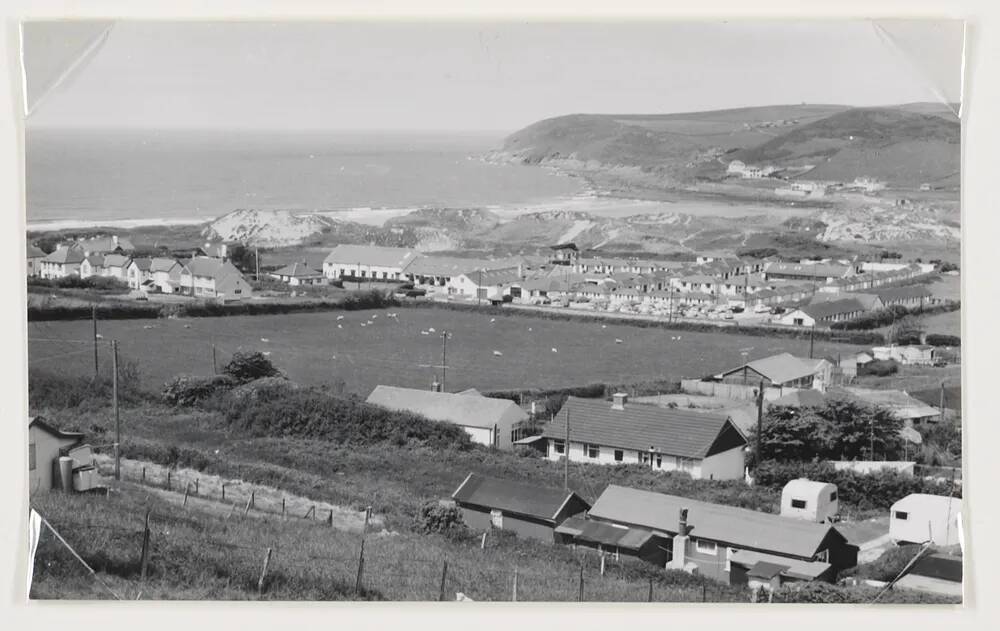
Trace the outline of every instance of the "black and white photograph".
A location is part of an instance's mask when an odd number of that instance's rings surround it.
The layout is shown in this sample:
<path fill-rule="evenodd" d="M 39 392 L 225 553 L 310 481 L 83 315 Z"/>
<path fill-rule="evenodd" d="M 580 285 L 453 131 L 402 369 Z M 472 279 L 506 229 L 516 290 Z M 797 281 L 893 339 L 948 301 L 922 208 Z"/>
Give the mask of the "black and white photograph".
<path fill-rule="evenodd" d="M 26 310 L 27 445 L 28 599 L 37 600 L 566 602 L 613 603 L 963 605 L 968 508 L 963 492 L 962 130 L 966 24 L 961 19 L 507 20 L 34 20 L 15 23 L 21 42 Z"/>

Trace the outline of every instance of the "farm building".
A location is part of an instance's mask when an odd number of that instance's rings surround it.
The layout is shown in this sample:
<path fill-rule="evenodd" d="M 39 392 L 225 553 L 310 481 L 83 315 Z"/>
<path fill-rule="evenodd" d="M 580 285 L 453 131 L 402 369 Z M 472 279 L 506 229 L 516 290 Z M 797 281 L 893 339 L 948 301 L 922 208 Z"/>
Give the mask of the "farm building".
<path fill-rule="evenodd" d="M 59 245 L 55 250 L 43 258 L 40 263 L 40 277 L 48 279 L 62 278 L 69 276 L 78 275 L 80 267 L 85 258 L 84 250 L 74 246 Z"/>
<path fill-rule="evenodd" d="M 894 542 L 921 543 L 929 541 L 938 546 L 946 546 L 958 544 L 960 540 L 961 507 L 962 500 L 957 498 L 924 494 L 911 494 L 896 502 L 890 508 L 890 525 L 889 536 Z"/>
<path fill-rule="evenodd" d="M 839 513 L 839 504 L 837 488 L 834 484 L 800 478 L 789 481 L 782 489 L 780 516 L 822 523 L 828 521 Z"/>
<path fill-rule="evenodd" d="M 859 293 L 839 294 L 824 292 L 817 292 L 811 297 L 810 304 L 816 304 L 844 299 L 853 299 L 860 303 L 866 311 L 873 311 L 885 307 L 879 296 L 873 293 Z"/>
<path fill-rule="evenodd" d="M 28 417 L 29 435 L 28 451 L 29 485 L 29 493 L 46 492 L 60 487 L 58 471 L 58 460 L 65 450 L 71 449 L 82 443 L 84 437 L 82 433 L 63 431 L 51 425 L 40 416 Z"/>
<path fill-rule="evenodd" d="M 510 449 L 521 424 L 528 419 L 528 415 L 513 401 L 488 397 L 378 385 L 367 398 L 368 403 L 381 406 L 391 410 L 411 412 L 435 421 L 451 423 L 462 427 L 476 443 L 503 449 Z"/>
<path fill-rule="evenodd" d="M 863 315 L 866 311 L 864 305 L 855 298 L 842 298 L 841 299 L 809 304 L 791 311 L 780 318 L 778 322 L 783 325 L 812 327 L 817 326 L 828 326 L 836 322 L 842 322 L 855 319 Z"/>
<path fill-rule="evenodd" d="M 627 402 L 626 394 L 615 394 L 611 403 L 603 400 L 569 397 L 559 412 L 546 428 L 543 435 L 548 441 L 548 459 L 560 460 L 568 453 L 570 461 L 598 464 L 643 464 L 656 471 L 686 471 L 695 479 L 742 479 L 744 475 L 744 449 L 747 441 L 727 416 Z M 567 422 L 569 426 L 569 446 L 566 445 Z"/>
<path fill-rule="evenodd" d="M 339 244 L 323 260 L 323 273 L 329 279 L 337 279 L 347 277 L 388 281 L 404 279 L 406 271 L 413 262 L 422 255 L 414 249 L 360 245 Z"/>
<path fill-rule="evenodd" d="M 765 388 L 821 388 L 824 383 L 829 383 L 833 368 L 832 363 L 825 359 L 815 359 L 799 358 L 787 353 L 779 354 L 751 361 L 737 368 L 732 369 L 711 378 L 724 383 L 756 387 L 762 380 Z"/>
<path fill-rule="evenodd" d="M 760 573 L 769 563 L 780 566 L 778 582 L 821 580 L 832 581 L 839 570 L 856 566 L 858 548 L 852 545 L 832 526 L 739 508 L 610 484 L 587 513 L 587 519 L 630 528 L 646 528 L 669 539 L 666 567 L 685 570 L 731 584 L 747 584 L 751 573 Z"/>
<path fill-rule="evenodd" d="M 594 550 L 603 555 L 609 555 L 618 561 L 622 556 L 637 558 L 661 567 L 665 566 L 669 559 L 670 539 L 661 534 L 646 528 L 607 523 L 588 519 L 584 516 L 578 515 L 567 519 L 555 528 L 557 541 L 578 548 Z"/>
<path fill-rule="evenodd" d="M 963 561 L 961 556 L 950 554 L 936 553 L 922 556 L 901 579 L 895 583 L 894 588 L 915 590 L 923 592 L 954 596 L 963 596 Z"/>
<path fill-rule="evenodd" d="M 452 495 L 466 525 L 474 531 L 486 531 L 494 528 L 511 531 L 520 536 L 551 543 L 556 541 L 555 528 L 567 519 L 585 512 L 591 505 L 574 492 L 558 489 L 543 488 L 533 483 L 515 482 L 486 477 L 471 472 Z"/>
<path fill-rule="evenodd" d="M 406 269 L 404 276 L 410 281 L 419 285 L 436 286 L 447 286 L 450 280 L 471 269 L 489 269 L 498 265 L 496 261 L 481 260 L 455 257 L 433 256 L 418 256 Z"/>
<path fill-rule="evenodd" d="M 325 284 L 325 278 L 322 273 L 310 267 L 305 262 L 295 262 L 269 273 L 269 276 L 291 286 L 312 285 Z"/>

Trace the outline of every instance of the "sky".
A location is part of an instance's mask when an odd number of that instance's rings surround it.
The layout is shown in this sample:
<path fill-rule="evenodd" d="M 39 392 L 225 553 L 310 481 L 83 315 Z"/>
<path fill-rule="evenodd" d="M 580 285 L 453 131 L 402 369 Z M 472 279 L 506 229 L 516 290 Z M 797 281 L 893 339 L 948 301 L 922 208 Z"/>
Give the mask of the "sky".
<path fill-rule="evenodd" d="M 872 21 L 736 22 L 505 23 L 333 22 L 209 22 L 25 23 L 23 46 L 29 128 L 197 128 L 260 130 L 512 131 L 542 119 L 572 113 L 666 113 L 805 102 L 856 105 L 884 105 L 924 101 L 961 101 L 962 22 Z"/>

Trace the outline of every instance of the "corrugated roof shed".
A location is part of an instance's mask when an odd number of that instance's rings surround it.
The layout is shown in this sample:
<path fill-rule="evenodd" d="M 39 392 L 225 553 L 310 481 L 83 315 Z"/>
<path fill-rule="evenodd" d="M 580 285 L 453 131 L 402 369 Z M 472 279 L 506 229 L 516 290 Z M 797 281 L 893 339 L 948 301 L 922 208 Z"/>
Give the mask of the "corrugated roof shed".
<path fill-rule="evenodd" d="M 752 361 L 744 365 L 726 372 L 722 376 L 740 372 L 746 367 L 760 374 L 775 383 L 780 384 L 810 376 L 815 374 L 815 367 L 786 352 Z"/>
<path fill-rule="evenodd" d="M 924 285 L 919 284 L 897 287 L 893 287 L 881 289 L 877 289 L 872 292 L 885 302 L 889 301 L 926 298 L 929 298 L 933 296 L 932 292 Z"/>
<path fill-rule="evenodd" d="M 627 403 L 622 410 L 612 409 L 612 403 L 604 400 L 569 397 L 557 415 L 546 427 L 543 435 L 551 438 L 564 439 L 568 414 L 572 441 L 647 451 L 651 447 L 659 453 L 690 458 L 704 458 L 728 425 L 738 432 L 725 415 L 667 408 L 645 404 Z"/>
<path fill-rule="evenodd" d="M 527 414 L 513 401 L 488 397 L 413 389 L 383 385 L 378 385 L 367 398 L 368 403 L 400 411 L 407 411 L 424 416 L 432 420 L 455 423 L 459 425 L 492 429 L 502 416 L 513 409 L 523 418 L 527 418 Z"/>
<path fill-rule="evenodd" d="M 471 472 L 451 497 L 457 502 L 470 504 L 487 508 L 553 521 L 562 507 L 576 494 L 566 490 L 541 487 L 534 483 L 516 482 L 487 477 Z"/>
<path fill-rule="evenodd" d="M 611 485 L 600 496 L 589 511 L 591 517 L 624 524 L 641 526 L 673 535 L 678 532 L 680 509 L 688 509 L 688 523 L 692 537 L 714 541 L 728 546 L 775 553 L 809 559 L 817 553 L 821 544 L 833 532 L 833 536 L 846 541 L 842 535 L 830 526 L 729 506 L 698 501 L 682 497 Z"/>
<path fill-rule="evenodd" d="M 848 314 L 865 311 L 865 307 L 857 299 L 851 298 L 842 298 L 844 299 L 835 300 L 807 305 L 800 307 L 802 311 L 814 319 L 818 320 L 835 316 Z"/>

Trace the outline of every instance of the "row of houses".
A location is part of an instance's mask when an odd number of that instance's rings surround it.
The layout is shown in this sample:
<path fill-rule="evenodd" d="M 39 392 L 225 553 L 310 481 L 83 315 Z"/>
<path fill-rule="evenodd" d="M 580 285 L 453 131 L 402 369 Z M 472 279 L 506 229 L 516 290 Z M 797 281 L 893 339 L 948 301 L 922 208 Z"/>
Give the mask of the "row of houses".
<path fill-rule="evenodd" d="M 48 256 L 32 246 L 28 250 L 28 273 L 42 278 L 53 279 L 75 276 L 83 278 L 100 277 L 114 278 L 127 284 L 130 289 L 146 293 L 174 294 L 229 301 L 246 299 L 252 296 L 252 288 L 243 275 L 227 258 L 227 250 L 224 244 L 209 244 L 186 252 L 191 258 L 183 258 L 167 256 L 155 257 L 134 256 L 131 244 L 115 237 L 104 240 L 89 240 L 58 245 Z"/>

